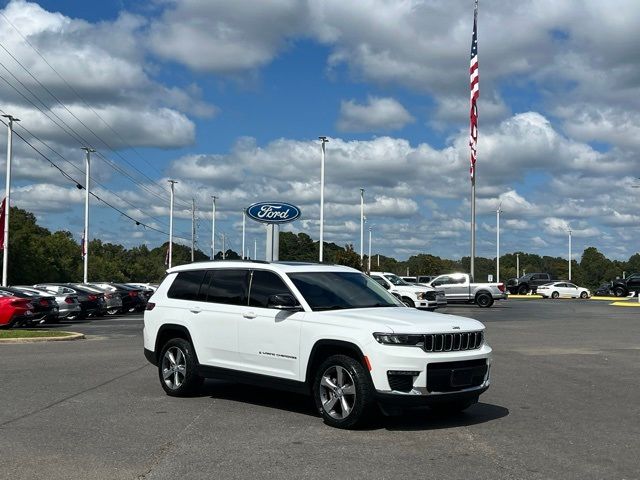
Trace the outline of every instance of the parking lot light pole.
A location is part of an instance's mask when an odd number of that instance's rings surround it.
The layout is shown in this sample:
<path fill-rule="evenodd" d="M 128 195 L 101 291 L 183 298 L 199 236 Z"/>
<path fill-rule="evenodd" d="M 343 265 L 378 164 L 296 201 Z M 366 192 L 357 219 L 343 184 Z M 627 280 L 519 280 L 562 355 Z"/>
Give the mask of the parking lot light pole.
<path fill-rule="evenodd" d="M 8 129 L 7 154 L 6 171 L 5 202 L 5 210 L 4 208 L 5 219 L 3 233 L 3 263 L 2 286 L 7 286 L 8 268 L 9 237 L 10 203 L 11 177 L 12 144 L 13 123 L 21 120 L 10 115 L 2 115 L 9 120 L 7 125 Z"/>
<path fill-rule="evenodd" d="M 371 272 L 371 258 L 372 238 L 372 226 L 370 226 L 369 229 L 369 234 L 368 253 L 368 272 Z"/>
<path fill-rule="evenodd" d="M 245 241 L 246 221 L 246 210 L 244 207 L 242 210 L 242 258 L 244 261 L 245 257 Z"/>
<path fill-rule="evenodd" d="M 215 196 L 211 196 L 212 200 L 212 230 L 211 247 L 212 253 L 211 260 L 214 260 L 216 252 L 215 251 L 215 227 L 216 205 L 216 201 L 217 197 Z"/>
<path fill-rule="evenodd" d="M 496 282 L 499 283 L 500 279 L 500 216 L 501 210 L 500 208 L 502 203 L 501 201 L 496 211 L 497 228 L 496 233 L 497 236 L 496 241 L 497 254 L 496 257 Z"/>
<path fill-rule="evenodd" d="M 172 268 L 172 255 L 173 251 L 172 247 L 173 239 L 173 221 L 174 199 L 174 187 L 177 181 L 173 180 L 168 180 L 170 187 L 170 208 L 169 231 L 169 243 L 168 248 L 169 252 L 168 257 L 168 268 Z"/>
<path fill-rule="evenodd" d="M 516 277 L 518 278 L 520 277 L 519 260 L 519 253 L 516 253 L 516 266 L 517 272 Z"/>
<path fill-rule="evenodd" d="M 96 151 L 95 149 L 88 147 L 82 147 L 81 149 L 85 151 L 85 204 L 84 227 L 84 247 L 83 283 L 88 283 L 88 269 L 89 247 L 89 206 L 90 184 L 90 155 Z"/>
<path fill-rule="evenodd" d="M 321 162 L 320 195 L 320 228 L 319 251 L 319 262 L 322 263 L 323 261 L 323 246 L 324 238 L 323 240 L 324 226 L 324 194 L 325 172 L 325 157 L 326 149 L 325 145 L 328 141 L 326 136 L 317 137 L 321 140 Z"/>
<path fill-rule="evenodd" d="M 568 280 L 571 281 L 572 279 L 572 269 L 571 271 L 572 265 L 571 266 L 572 260 L 572 230 L 568 228 L 569 242 L 569 255 L 568 276 Z"/>
<path fill-rule="evenodd" d="M 360 212 L 360 253 L 361 267 L 365 266 L 363 263 L 364 251 L 364 194 L 365 188 L 360 188 L 361 205 Z"/>

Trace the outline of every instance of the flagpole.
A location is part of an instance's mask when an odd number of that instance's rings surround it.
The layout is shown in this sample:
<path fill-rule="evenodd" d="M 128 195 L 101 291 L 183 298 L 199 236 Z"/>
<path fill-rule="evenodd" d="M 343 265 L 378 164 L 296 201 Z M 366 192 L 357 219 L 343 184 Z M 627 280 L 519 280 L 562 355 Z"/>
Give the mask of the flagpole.
<path fill-rule="evenodd" d="M 477 100 L 479 96 L 478 52 L 477 49 L 477 24 L 478 0 L 475 0 L 473 29 L 472 38 L 470 60 L 470 144 L 471 151 L 470 156 L 471 196 L 471 241 L 470 264 L 470 277 L 475 280 L 476 232 L 476 188 L 475 188 L 477 173 L 477 169 L 476 165 L 477 155 L 478 117 L 477 104 Z"/>

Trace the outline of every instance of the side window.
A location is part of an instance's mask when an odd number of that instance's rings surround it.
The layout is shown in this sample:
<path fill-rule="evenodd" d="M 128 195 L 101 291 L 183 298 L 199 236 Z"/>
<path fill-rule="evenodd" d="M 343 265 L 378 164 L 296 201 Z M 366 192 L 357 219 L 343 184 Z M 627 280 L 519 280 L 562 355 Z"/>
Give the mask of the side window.
<path fill-rule="evenodd" d="M 388 288 L 388 285 L 386 281 L 380 277 L 378 276 L 372 275 L 371 278 L 383 287 Z"/>
<path fill-rule="evenodd" d="M 247 284 L 248 270 L 223 269 L 213 270 L 213 275 L 206 291 L 206 297 L 207 302 L 237 305 L 247 305 Z M 204 295 L 204 289 L 202 293 Z"/>
<path fill-rule="evenodd" d="M 277 294 L 291 294 L 290 290 L 281 278 L 275 273 L 267 271 L 255 270 L 253 272 L 250 284 L 249 299 L 249 305 L 251 306 L 263 308 L 268 308 L 268 302 L 269 296 Z"/>
<path fill-rule="evenodd" d="M 200 288 L 205 272 L 202 270 L 194 270 L 190 271 L 179 272 L 168 291 L 166 295 L 170 298 L 185 300 L 199 300 L 198 296 Z"/>

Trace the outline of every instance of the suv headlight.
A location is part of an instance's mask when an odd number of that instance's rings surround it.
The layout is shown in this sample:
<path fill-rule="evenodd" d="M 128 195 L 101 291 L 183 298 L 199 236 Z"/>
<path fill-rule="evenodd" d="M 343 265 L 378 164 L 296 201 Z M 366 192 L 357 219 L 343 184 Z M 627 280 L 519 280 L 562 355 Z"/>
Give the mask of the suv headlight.
<path fill-rule="evenodd" d="M 424 335 L 410 334 L 399 334 L 377 333 L 372 334 L 379 344 L 392 345 L 415 346 L 422 347 L 424 344 Z"/>
<path fill-rule="evenodd" d="M 425 300 L 426 298 L 427 293 L 425 292 L 420 292 L 416 293 L 417 300 Z"/>

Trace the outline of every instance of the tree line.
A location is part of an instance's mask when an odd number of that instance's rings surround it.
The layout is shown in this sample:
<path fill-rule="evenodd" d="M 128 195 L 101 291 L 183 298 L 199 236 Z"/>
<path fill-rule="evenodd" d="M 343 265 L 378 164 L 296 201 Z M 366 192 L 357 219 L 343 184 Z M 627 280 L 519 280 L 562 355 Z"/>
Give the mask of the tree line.
<path fill-rule="evenodd" d="M 51 231 L 38 225 L 33 213 L 11 206 L 10 225 L 10 261 L 8 271 L 9 284 L 15 285 L 45 282 L 76 282 L 82 280 L 83 264 L 80 246 L 69 231 Z M 165 275 L 168 243 L 151 249 L 145 245 L 128 248 L 118 244 L 107 243 L 95 238 L 89 242 L 89 279 L 94 281 L 137 282 L 159 282 Z M 593 289 L 603 282 L 640 270 L 640 253 L 633 254 L 628 261 L 609 260 L 593 246 L 584 250 L 580 261 L 572 261 L 572 278 L 575 283 Z M 401 275 L 431 275 L 455 272 L 469 272 L 470 257 L 457 260 L 444 259 L 430 254 L 418 254 L 404 261 L 378 254 L 372 255 L 371 270 L 388 271 Z M 317 262 L 319 254 L 319 243 L 304 233 L 280 232 L 280 260 Z M 550 272 L 555 278 L 564 279 L 568 278 L 568 263 L 566 258 L 543 256 L 519 252 L 520 272 Z M 323 253 L 326 262 L 350 266 L 360 269 L 360 256 L 351 245 L 340 246 L 334 243 L 325 242 Z M 516 253 L 510 253 L 500 257 L 500 277 L 502 282 L 516 276 Z M 495 275 L 495 259 L 477 257 L 475 264 L 477 281 L 486 280 L 488 275 Z M 173 266 L 191 262 L 191 248 L 183 245 L 173 244 Z M 197 248 L 194 254 L 195 261 L 204 261 L 210 257 Z M 229 248 L 224 255 L 226 259 L 240 259 L 239 254 Z M 222 251 L 217 251 L 215 258 L 222 259 Z M 368 267 L 368 259 L 365 255 L 364 270 Z"/>

